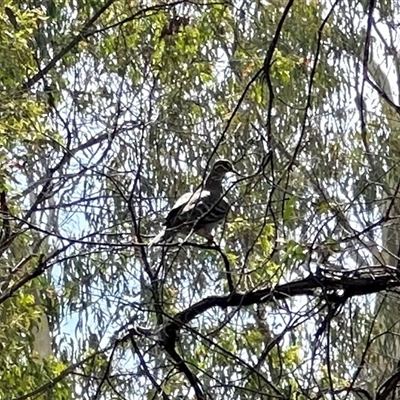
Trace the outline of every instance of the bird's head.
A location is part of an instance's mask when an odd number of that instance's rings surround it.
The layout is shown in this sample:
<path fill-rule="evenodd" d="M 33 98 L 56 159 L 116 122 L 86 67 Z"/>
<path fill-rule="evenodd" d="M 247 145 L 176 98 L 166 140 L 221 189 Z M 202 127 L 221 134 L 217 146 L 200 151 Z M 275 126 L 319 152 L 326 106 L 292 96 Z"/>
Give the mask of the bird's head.
<path fill-rule="evenodd" d="M 222 159 L 217 161 L 216 161 L 214 165 L 213 164 L 212 172 L 213 174 L 223 176 L 227 173 L 233 171 L 234 171 L 234 169 L 232 163 L 228 160 Z"/>
<path fill-rule="evenodd" d="M 221 159 L 221 160 L 216 161 L 212 168 L 212 169 L 209 176 L 211 181 L 222 181 L 222 180 L 228 172 L 235 172 L 233 173 L 240 175 L 235 170 L 230 160 Z"/>

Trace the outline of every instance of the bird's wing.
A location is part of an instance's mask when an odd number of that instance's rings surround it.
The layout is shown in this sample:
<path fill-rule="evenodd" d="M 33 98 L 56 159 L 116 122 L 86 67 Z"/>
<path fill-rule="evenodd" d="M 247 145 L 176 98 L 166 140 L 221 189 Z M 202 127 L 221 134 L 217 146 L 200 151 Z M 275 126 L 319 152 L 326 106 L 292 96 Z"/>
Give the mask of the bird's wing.
<path fill-rule="evenodd" d="M 225 197 L 222 198 L 214 193 L 207 190 L 198 190 L 193 194 L 189 194 L 180 205 L 179 210 L 173 215 L 173 219 L 170 220 L 171 226 L 176 227 L 180 225 L 188 225 L 189 228 L 195 222 L 196 226 L 212 224 L 218 222 L 223 219 L 229 210 L 230 205 L 229 204 Z M 179 203 L 181 199 L 179 199 L 177 203 Z"/>
<path fill-rule="evenodd" d="M 166 228 L 170 228 L 175 226 L 174 221 L 176 217 L 180 214 L 190 200 L 195 194 L 191 192 L 188 192 L 181 196 L 175 203 L 168 214 L 165 221 Z"/>
<path fill-rule="evenodd" d="M 198 221 L 196 224 L 196 228 L 203 227 L 210 225 L 214 225 L 224 219 L 228 212 L 230 208 L 230 204 L 225 196 L 221 197 L 220 193 L 209 192 L 201 196 L 201 201 L 196 205 L 197 217 Z"/>
<path fill-rule="evenodd" d="M 153 239 L 149 243 L 149 248 L 162 241 L 166 241 L 181 229 L 182 231 L 189 230 L 193 228 L 196 230 L 205 228 L 209 230 L 224 218 L 229 211 L 230 205 L 225 196 L 221 197 L 219 193 L 212 192 L 212 191 L 200 189 L 193 193 L 189 192 L 181 196 L 174 205 L 167 216 L 165 223 L 165 228 Z"/>
<path fill-rule="evenodd" d="M 170 228 L 176 227 L 175 220 L 185 206 L 193 195 L 194 194 L 190 192 L 181 196 L 176 202 L 173 206 L 168 214 L 164 223 L 165 227 L 156 236 L 156 237 L 149 241 L 148 246 L 150 248 L 155 244 L 157 244 L 163 241 L 167 241 L 171 237 L 174 235 L 174 230 Z"/>

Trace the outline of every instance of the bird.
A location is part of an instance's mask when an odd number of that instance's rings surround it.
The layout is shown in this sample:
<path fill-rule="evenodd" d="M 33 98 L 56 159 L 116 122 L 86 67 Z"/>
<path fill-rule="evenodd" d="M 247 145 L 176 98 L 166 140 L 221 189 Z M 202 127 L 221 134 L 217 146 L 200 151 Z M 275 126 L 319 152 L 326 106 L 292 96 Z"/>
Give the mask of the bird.
<path fill-rule="evenodd" d="M 230 205 L 223 192 L 222 181 L 225 176 L 229 171 L 238 174 L 234 169 L 231 161 L 225 159 L 221 159 L 215 162 L 210 172 L 206 177 L 204 185 L 202 185 L 194 192 L 186 193 L 179 198 L 169 212 L 164 223 L 164 227 L 159 234 L 148 243 L 148 249 L 154 245 L 166 241 L 178 233 L 190 234 L 192 232 L 207 239 L 209 244 L 214 243 L 214 238 L 211 232 L 220 222 L 222 222 L 229 211 Z"/>

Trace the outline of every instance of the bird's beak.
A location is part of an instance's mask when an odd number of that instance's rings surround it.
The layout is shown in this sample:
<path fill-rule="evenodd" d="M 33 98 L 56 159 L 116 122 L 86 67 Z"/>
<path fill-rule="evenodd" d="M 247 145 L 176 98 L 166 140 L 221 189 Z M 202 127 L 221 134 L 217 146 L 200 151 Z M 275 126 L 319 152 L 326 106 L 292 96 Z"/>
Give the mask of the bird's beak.
<path fill-rule="evenodd" d="M 231 172 L 240 177 L 242 176 L 237 170 L 233 169 L 232 170 Z"/>

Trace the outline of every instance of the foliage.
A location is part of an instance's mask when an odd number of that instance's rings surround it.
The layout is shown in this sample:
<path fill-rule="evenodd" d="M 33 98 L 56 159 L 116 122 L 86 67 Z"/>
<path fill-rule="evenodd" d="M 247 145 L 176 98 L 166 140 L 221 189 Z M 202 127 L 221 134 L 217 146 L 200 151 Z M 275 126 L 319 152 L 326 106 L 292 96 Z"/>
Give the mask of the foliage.
<path fill-rule="evenodd" d="M 282 2 L 213 1 L 195 2 L 52 0 L 46 2 L 6 0 L 0 11 L 0 267 L 0 398 L 70 399 L 267 398 L 303 399 L 396 397 L 398 344 L 396 295 L 399 235 L 397 231 L 399 132 L 397 33 L 398 6 L 397 2 L 333 1 Z M 217 229 L 216 245 L 206 245 L 199 236 L 148 249 L 145 244 L 160 229 L 163 217 L 179 195 L 200 185 L 212 162 L 216 158 L 230 158 L 241 175 L 224 182 L 233 209 L 224 224 Z"/>

